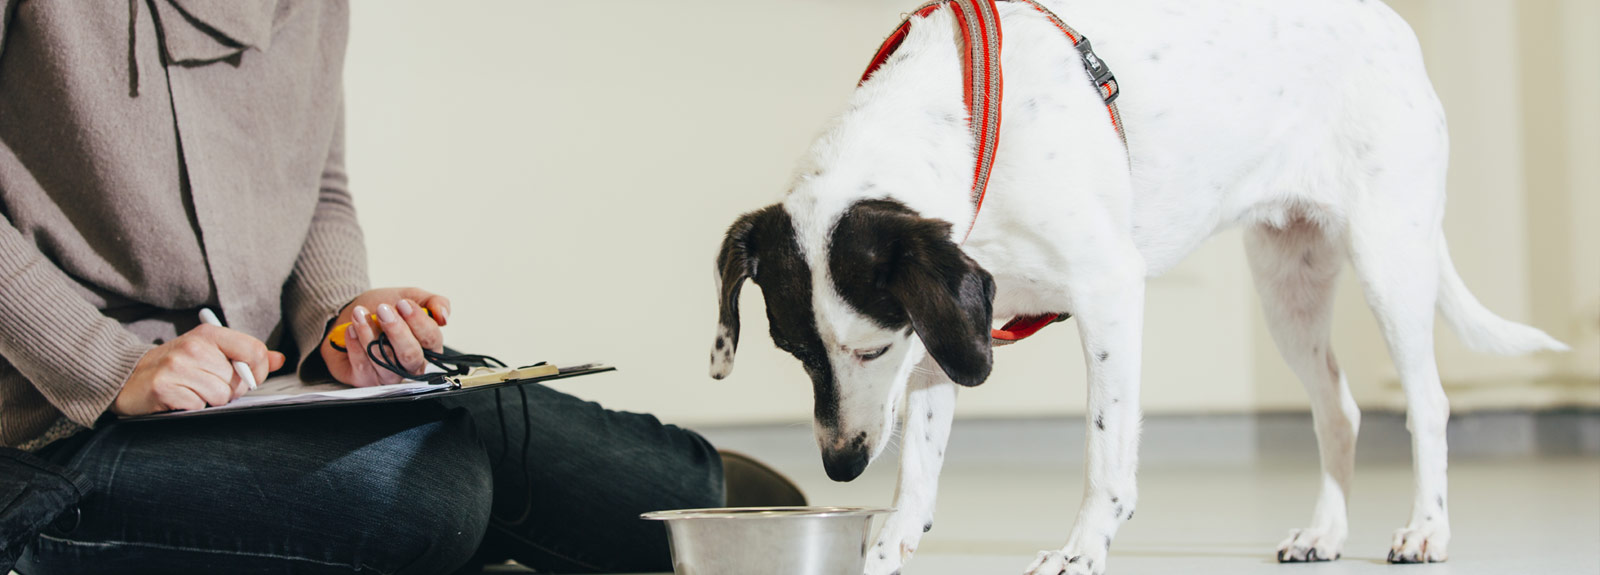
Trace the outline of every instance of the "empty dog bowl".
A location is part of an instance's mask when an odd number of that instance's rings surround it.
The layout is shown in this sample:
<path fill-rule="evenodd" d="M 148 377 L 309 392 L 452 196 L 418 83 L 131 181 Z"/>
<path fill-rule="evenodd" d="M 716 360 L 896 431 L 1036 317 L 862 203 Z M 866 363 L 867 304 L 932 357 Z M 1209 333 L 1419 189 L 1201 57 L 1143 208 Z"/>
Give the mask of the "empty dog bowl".
<path fill-rule="evenodd" d="M 864 568 L 869 535 L 874 516 L 893 511 L 889 509 L 847 507 L 767 507 L 763 508 L 726 508 L 665 511 L 642 514 L 643 519 L 665 521 L 668 529 L 675 572 L 680 575 L 860 575 Z"/>

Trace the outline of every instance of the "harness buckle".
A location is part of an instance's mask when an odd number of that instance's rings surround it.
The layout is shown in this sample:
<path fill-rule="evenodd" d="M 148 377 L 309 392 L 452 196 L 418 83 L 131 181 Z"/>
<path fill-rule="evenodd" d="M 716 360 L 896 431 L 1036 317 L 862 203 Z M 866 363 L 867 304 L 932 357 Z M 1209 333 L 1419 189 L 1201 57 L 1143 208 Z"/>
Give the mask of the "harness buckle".
<path fill-rule="evenodd" d="M 1115 77 L 1108 65 L 1094 52 L 1090 40 L 1085 36 L 1080 36 L 1079 40 L 1074 47 L 1079 51 L 1085 68 L 1096 86 L 1105 88 L 1107 93 L 1104 97 L 1105 103 L 1109 104 L 1115 100 L 1120 93 Z"/>

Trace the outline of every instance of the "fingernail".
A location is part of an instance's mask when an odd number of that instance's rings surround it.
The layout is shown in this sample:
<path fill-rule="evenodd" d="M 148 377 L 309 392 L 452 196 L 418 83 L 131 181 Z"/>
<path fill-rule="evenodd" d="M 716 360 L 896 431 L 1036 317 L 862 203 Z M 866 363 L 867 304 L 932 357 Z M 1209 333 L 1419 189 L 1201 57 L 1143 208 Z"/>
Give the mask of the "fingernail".
<path fill-rule="evenodd" d="M 370 315 L 369 311 L 365 308 L 359 305 L 354 307 L 352 311 L 353 319 L 358 319 L 364 322 Z"/>
<path fill-rule="evenodd" d="M 409 300 L 403 299 L 397 303 L 396 307 L 402 316 L 409 318 L 414 314 L 414 307 Z"/>
<path fill-rule="evenodd" d="M 377 315 L 382 323 L 392 323 L 398 321 L 399 317 L 395 313 L 393 309 L 387 304 L 379 304 Z"/>
<path fill-rule="evenodd" d="M 346 331 L 346 342 L 355 342 L 357 338 L 356 330 L 353 323 L 347 326 Z"/>
<path fill-rule="evenodd" d="M 442 306 L 438 306 L 437 309 L 433 310 L 435 317 L 441 321 L 441 322 L 448 321 L 449 311 L 448 307 Z"/>

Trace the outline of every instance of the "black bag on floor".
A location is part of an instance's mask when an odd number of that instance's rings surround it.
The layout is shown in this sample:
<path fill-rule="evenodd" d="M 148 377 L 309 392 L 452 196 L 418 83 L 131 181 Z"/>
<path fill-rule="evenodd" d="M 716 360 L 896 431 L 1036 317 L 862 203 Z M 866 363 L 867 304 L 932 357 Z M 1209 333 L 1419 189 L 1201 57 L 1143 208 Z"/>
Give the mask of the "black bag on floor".
<path fill-rule="evenodd" d="M 9 448 L 0 448 L 0 574 L 9 573 L 22 552 L 34 539 L 40 530 L 66 513 L 77 513 L 76 504 L 87 488 L 77 474 L 42 460 L 26 452 Z"/>

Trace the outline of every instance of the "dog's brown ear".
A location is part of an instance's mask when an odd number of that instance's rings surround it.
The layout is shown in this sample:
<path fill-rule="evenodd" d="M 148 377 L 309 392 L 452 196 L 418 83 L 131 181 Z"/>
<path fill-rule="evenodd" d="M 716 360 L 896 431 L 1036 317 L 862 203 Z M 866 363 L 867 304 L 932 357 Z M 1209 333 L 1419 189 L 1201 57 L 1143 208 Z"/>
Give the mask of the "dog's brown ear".
<path fill-rule="evenodd" d="M 715 379 L 724 379 L 731 371 L 740 333 L 739 298 L 744 282 L 755 274 L 759 265 L 757 238 L 757 229 L 769 222 L 781 208 L 778 204 L 742 215 L 728 230 L 716 259 L 719 299 L 719 326 L 710 356 L 710 375 Z"/>
<path fill-rule="evenodd" d="M 964 386 L 975 386 L 984 382 L 992 371 L 992 308 L 995 286 L 991 275 L 963 252 L 949 237 L 949 223 L 924 219 L 907 229 L 900 239 L 897 259 L 886 287 L 904 309 L 913 328 L 930 354 L 953 381 Z"/>

